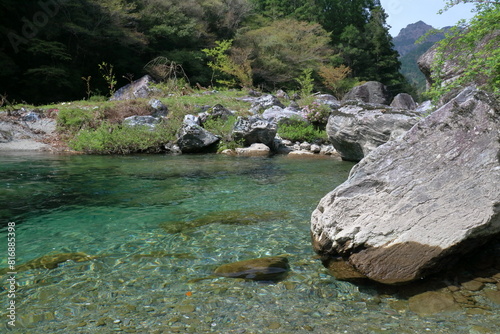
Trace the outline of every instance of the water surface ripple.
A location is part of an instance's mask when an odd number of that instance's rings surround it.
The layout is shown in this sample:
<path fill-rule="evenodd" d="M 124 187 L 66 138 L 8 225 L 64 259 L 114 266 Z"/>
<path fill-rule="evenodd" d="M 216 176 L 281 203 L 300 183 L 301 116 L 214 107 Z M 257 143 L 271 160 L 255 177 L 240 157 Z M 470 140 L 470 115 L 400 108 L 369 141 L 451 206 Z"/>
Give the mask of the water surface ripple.
<path fill-rule="evenodd" d="M 60 263 L 55 269 L 31 268 L 18 273 L 16 299 L 16 328 L 7 325 L 7 276 L 2 276 L 0 329 L 16 333 L 177 333 L 474 333 L 475 328 L 495 328 L 499 323 L 498 312 L 473 315 L 462 312 L 421 317 L 404 308 L 396 309 L 390 305 L 399 302 L 395 296 L 381 296 L 373 289 L 334 280 L 314 256 L 309 239 L 310 214 L 322 197 L 346 179 L 353 164 L 329 159 L 294 159 L 282 156 L 270 158 L 239 158 L 214 155 L 172 156 L 154 155 L 120 156 L 64 156 L 31 153 L 27 154 L 1 154 L 0 159 L 0 233 L 5 243 L 7 222 L 16 222 L 17 260 L 19 265 L 44 256 L 81 252 L 94 257 L 89 261 Z M 282 282 L 268 283 L 216 277 L 211 275 L 217 266 L 229 262 L 283 254 L 288 254 L 292 273 Z M 0 269 L 7 266 L 6 253 L 0 256 Z"/>

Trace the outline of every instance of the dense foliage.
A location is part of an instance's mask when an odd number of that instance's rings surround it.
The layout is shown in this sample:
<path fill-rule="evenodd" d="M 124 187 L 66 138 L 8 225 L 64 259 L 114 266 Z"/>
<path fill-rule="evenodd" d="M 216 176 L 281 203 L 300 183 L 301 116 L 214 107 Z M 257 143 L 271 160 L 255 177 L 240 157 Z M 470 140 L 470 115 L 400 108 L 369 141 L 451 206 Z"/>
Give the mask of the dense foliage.
<path fill-rule="evenodd" d="M 430 96 L 437 99 L 446 93 L 456 88 L 474 84 L 481 88 L 495 93 L 500 96 L 500 1 L 487 1 L 455 0 L 447 2 L 449 7 L 466 2 L 476 3 L 477 14 L 468 22 L 464 22 L 450 30 L 445 39 L 438 44 L 437 51 L 437 59 L 433 66 L 433 84 L 429 92 Z M 453 64 L 457 72 L 462 74 L 455 80 L 443 81 L 444 63 Z"/>
<path fill-rule="evenodd" d="M 270 0 L 25 0 L 21 6 L 17 0 L 1 0 L 0 6 L 0 93 L 4 101 L 25 101 L 39 103 L 86 98 L 97 95 L 108 95 L 117 88 L 153 69 L 147 65 L 161 58 L 175 68 L 182 67 L 182 74 L 188 83 L 206 86 L 217 83 L 213 76 L 218 75 L 229 82 L 233 79 L 243 81 L 240 85 L 252 84 L 268 88 L 296 88 L 295 77 L 307 69 L 313 69 L 316 84 L 321 85 L 319 70 L 321 66 L 329 66 L 333 69 L 348 69 L 348 82 L 378 80 L 390 86 L 396 92 L 404 89 L 404 79 L 399 73 L 399 64 L 386 23 L 386 15 L 378 0 L 296 0 L 292 1 Z M 235 41 L 225 54 L 234 66 L 229 73 L 215 73 L 208 63 L 214 60 L 204 51 L 217 47 L 216 42 Z"/>

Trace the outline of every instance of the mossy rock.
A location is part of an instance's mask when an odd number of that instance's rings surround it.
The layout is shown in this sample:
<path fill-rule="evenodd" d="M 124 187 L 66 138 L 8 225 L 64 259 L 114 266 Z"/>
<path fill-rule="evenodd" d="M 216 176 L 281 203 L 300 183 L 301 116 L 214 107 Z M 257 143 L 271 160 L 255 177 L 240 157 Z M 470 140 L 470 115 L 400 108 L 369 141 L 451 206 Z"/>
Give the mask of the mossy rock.
<path fill-rule="evenodd" d="M 29 261 L 26 263 L 16 267 L 16 272 L 20 272 L 32 269 L 53 269 L 57 267 L 61 263 L 68 261 L 80 262 L 89 261 L 93 259 L 97 258 L 97 256 L 91 256 L 86 254 L 82 252 L 77 252 L 75 253 L 65 253 L 49 255 L 46 255 L 36 259 Z M 0 270 L 0 274 L 4 274 L 11 271 L 13 271 L 8 268 L 4 268 Z"/>
<path fill-rule="evenodd" d="M 222 265 L 215 270 L 215 275 L 224 277 L 249 279 L 259 281 L 278 281 L 285 278 L 290 269 L 288 258 L 280 256 L 260 258 L 236 262 Z"/>
<path fill-rule="evenodd" d="M 190 229 L 216 223 L 228 225 L 250 225 L 265 221 L 269 221 L 287 218 L 288 214 L 287 212 L 277 211 L 266 211 L 262 212 L 246 211 L 233 210 L 231 211 L 227 211 L 213 212 L 199 218 L 189 221 L 182 221 L 166 222 L 160 223 L 160 227 L 168 233 L 180 233 Z"/>

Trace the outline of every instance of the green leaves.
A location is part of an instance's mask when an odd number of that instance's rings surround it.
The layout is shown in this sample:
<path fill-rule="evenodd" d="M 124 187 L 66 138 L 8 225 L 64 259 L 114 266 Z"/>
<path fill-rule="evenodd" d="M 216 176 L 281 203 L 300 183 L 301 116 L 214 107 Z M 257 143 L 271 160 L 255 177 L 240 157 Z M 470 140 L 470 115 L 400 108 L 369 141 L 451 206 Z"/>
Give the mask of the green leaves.
<path fill-rule="evenodd" d="M 243 33 L 235 38 L 235 45 L 245 50 L 250 54 L 254 76 L 257 83 L 271 86 L 279 84 L 293 84 L 296 78 L 300 76 L 303 70 L 308 68 L 316 69 L 332 55 L 333 51 L 329 45 L 331 35 L 318 24 L 288 19 L 275 21 L 267 26 Z"/>
<path fill-rule="evenodd" d="M 311 143 L 317 140 L 323 140 L 327 138 L 326 131 L 317 129 L 311 124 L 306 121 L 298 119 L 291 119 L 286 121 L 281 122 L 278 127 L 278 134 L 281 138 L 289 140 L 293 142 L 297 141 L 302 142 L 306 141 Z"/>
<path fill-rule="evenodd" d="M 216 41 L 216 47 L 209 49 L 203 49 L 202 51 L 212 60 L 208 62 L 208 66 L 214 70 L 226 75 L 230 77 L 230 79 L 221 78 L 217 80 L 218 83 L 228 87 L 235 86 L 234 78 L 238 80 L 239 86 L 248 88 L 252 87 L 253 82 L 252 75 L 251 62 L 248 58 L 248 53 L 246 56 L 244 50 L 240 49 L 233 49 L 233 53 L 241 57 L 236 57 L 228 54 L 233 42 L 232 40 L 223 40 L 221 41 Z"/>
<path fill-rule="evenodd" d="M 457 88 L 472 84 L 476 85 L 480 88 L 493 92 L 500 96 L 500 2 L 492 1 L 485 4 L 478 4 L 477 8 L 478 12 L 468 23 L 453 28 L 443 41 L 438 43 L 436 59 L 432 67 L 432 77 L 434 81 L 429 92 L 431 98 L 438 99 L 443 95 Z M 449 72 L 462 73 L 456 78 L 449 80 L 445 71 Z M 450 5 L 455 5 L 456 1 L 449 1 Z"/>

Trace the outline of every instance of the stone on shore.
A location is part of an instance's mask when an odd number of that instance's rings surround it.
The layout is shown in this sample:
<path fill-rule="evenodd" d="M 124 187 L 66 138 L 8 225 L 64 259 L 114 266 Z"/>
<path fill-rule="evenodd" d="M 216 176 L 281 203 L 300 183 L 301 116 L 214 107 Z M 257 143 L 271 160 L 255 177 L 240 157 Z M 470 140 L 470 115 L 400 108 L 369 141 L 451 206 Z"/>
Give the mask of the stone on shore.
<path fill-rule="evenodd" d="M 389 284 L 396 284 L 410 282 L 453 265 L 462 256 L 500 235 L 500 108 L 493 98 L 480 91 L 473 91 L 468 94 L 462 94 L 417 124 L 402 137 L 379 147 L 354 167 L 347 181 L 323 198 L 312 215 L 311 227 L 313 246 L 325 262 L 337 257 L 343 257 L 358 271 L 372 280 Z"/>
<path fill-rule="evenodd" d="M 256 144 L 252 144 L 250 147 L 240 148 L 236 148 L 236 152 L 238 155 L 245 156 L 260 157 L 264 156 L 265 157 L 270 155 L 271 153 L 270 147 L 266 146 L 268 145 L 255 143 Z"/>
<path fill-rule="evenodd" d="M 249 146 L 255 143 L 261 143 L 271 147 L 277 132 L 277 125 L 273 122 L 268 121 L 256 116 L 250 117 L 238 117 L 233 129 L 232 134 L 236 142 L 237 141 L 244 141 L 245 146 Z"/>
<path fill-rule="evenodd" d="M 389 107 L 381 108 L 382 106 L 371 108 L 371 105 L 367 105 L 363 103 L 359 103 L 355 105 L 347 105 L 334 112 L 329 118 L 326 129 L 330 141 L 344 161 L 359 161 L 379 146 L 387 142 L 392 138 L 402 135 L 418 122 L 420 116 L 415 112 L 407 110 L 395 110 Z"/>
<path fill-rule="evenodd" d="M 135 81 L 117 90 L 114 94 L 110 99 L 111 101 L 115 100 L 117 101 L 134 99 L 141 98 L 147 98 L 151 96 L 156 90 L 151 85 L 155 83 L 152 77 L 148 75 L 146 75 Z"/>
<path fill-rule="evenodd" d="M 411 110 L 415 110 L 417 109 L 417 105 L 413 99 L 412 96 L 406 93 L 399 93 L 393 100 L 390 106 L 397 109 Z"/>
<path fill-rule="evenodd" d="M 386 86 L 379 82 L 373 81 L 369 81 L 369 82 L 355 87 L 344 96 L 343 102 L 353 100 L 368 103 L 381 104 L 385 105 L 389 105 L 391 96 Z"/>
<path fill-rule="evenodd" d="M 185 123 L 180 130 L 178 134 L 177 144 L 182 152 L 183 153 L 202 153 L 211 151 L 215 150 L 215 146 L 220 140 L 220 138 L 206 130 L 200 126 L 193 123 L 189 124 Z"/>

